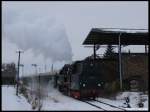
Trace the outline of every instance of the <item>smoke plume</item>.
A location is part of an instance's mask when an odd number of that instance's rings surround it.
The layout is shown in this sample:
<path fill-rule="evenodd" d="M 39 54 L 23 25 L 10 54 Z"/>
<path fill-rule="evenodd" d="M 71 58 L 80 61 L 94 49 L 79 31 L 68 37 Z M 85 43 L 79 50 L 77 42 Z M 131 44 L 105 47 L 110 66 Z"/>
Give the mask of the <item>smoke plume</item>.
<path fill-rule="evenodd" d="M 14 43 L 21 49 L 25 51 L 30 49 L 36 57 L 37 56 L 41 54 L 43 55 L 45 59 L 51 59 L 53 62 L 58 61 L 71 61 L 72 59 L 72 51 L 71 46 L 68 40 L 67 33 L 66 35 L 65 27 L 61 24 L 54 18 L 46 16 L 37 16 L 31 13 L 25 14 L 13 12 L 12 10 L 7 9 L 7 11 L 3 12 L 2 24 L 3 26 L 3 33 L 2 35 L 8 39 L 13 43 Z"/>

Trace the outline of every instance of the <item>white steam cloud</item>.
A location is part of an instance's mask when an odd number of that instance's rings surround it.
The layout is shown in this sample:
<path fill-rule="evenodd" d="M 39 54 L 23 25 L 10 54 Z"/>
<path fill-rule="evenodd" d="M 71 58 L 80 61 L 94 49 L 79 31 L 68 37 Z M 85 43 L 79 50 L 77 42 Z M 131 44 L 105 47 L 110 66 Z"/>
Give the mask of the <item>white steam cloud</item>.
<path fill-rule="evenodd" d="M 45 59 L 51 59 L 53 62 L 58 61 L 71 61 L 72 59 L 72 51 L 71 46 L 68 40 L 67 33 L 66 35 L 65 27 L 61 24 L 55 19 L 47 16 L 37 16 L 31 13 L 25 14 L 27 13 L 23 14 L 19 13 L 19 14 L 8 9 L 6 10 L 8 11 L 3 12 L 2 24 L 3 26 L 3 37 L 5 37 L 11 41 L 11 42 L 16 44 L 19 48 L 25 51 L 31 49 L 34 55 L 37 56 L 41 54 L 43 55 Z"/>

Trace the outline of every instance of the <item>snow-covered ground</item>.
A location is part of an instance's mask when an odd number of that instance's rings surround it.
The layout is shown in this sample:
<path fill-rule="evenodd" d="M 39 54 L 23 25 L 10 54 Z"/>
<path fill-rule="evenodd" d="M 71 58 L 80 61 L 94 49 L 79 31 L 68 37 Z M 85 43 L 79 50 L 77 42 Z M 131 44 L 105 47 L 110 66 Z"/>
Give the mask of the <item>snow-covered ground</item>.
<path fill-rule="evenodd" d="M 54 87 L 50 87 L 48 91 L 49 91 L 48 94 L 48 98 L 43 99 L 43 105 L 42 110 L 100 110 L 96 108 L 91 106 L 91 105 L 85 103 L 72 98 L 64 95 L 58 91 L 59 90 L 52 88 Z"/>
<path fill-rule="evenodd" d="M 57 90 L 50 86 L 53 83 L 49 83 L 47 87 L 48 89 L 46 90 L 48 94 L 48 97 L 42 100 L 43 104 L 42 110 L 92 110 L 101 110 L 97 108 L 83 102 L 79 101 L 75 99 L 64 95 Z M 118 94 L 115 99 L 116 100 L 112 100 L 104 98 L 97 98 L 97 100 L 102 101 L 115 106 L 126 109 L 127 110 L 148 110 L 148 95 L 142 95 L 143 98 L 141 99 L 144 99 L 144 108 L 138 108 L 137 103 L 138 105 L 139 97 L 139 93 L 137 92 L 124 92 L 119 94 Z M 121 110 L 116 108 L 108 106 L 108 105 L 97 103 L 99 102 L 92 102 L 92 104 L 94 104 L 103 108 L 106 110 Z M 132 108 L 126 108 L 127 105 L 123 103 L 125 103 L 125 98 L 129 96 L 130 101 L 129 103 L 131 107 Z"/>
<path fill-rule="evenodd" d="M 120 93 L 120 94 L 116 96 L 116 100 L 118 101 L 121 100 L 119 101 L 126 99 L 124 98 L 129 97 L 130 103 L 129 101 L 129 106 L 130 104 L 131 108 L 126 108 L 126 110 L 148 110 L 148 95 L 144 94 L 141 92 L 124 92 Z M 139 108 L 138 105 L 138 103 L 142 100 L 144 101 L 142 101 L 144 105 L 144 107 L 143 108 Z"/>
<path fill-rule="evenodd" d="M 59 92 L 59 91 L 48 84 L 46 91 L 42 91 L 45 92 L 47 91 L 48 95 L 48 96 L 41 100 L 42 104 L 43 105 L 41 110 L 86 110 L 90 111 L 95 110 L 102 110 L 88 104 L 84 102 L 79 101 L 70 97 L 66 96 Z M 144 100 L 144 108 L 138 108 L 137 104 L 139 100 L 138 98 L 139 94 L 140 93 L 134 92 L 125 92 L 118 94 L 115 100 L 108 99 L 104 98 L 97 98 L 97 100 L 105 102 L 118 107 L 123 108 L 127 110 L 148 110 L 148 95 L 142 95 L 142 96 Z M 15 94 L 15 88 L 13 87 L 2 86 L 2 110 L 32 110 L 32 108 L 31 106 L 23 96 L 19 95 L 19 97 L 18 98 Z M 111 110 L 111 111 L 115 110 L 119 110 L 119 109 L 111 107 L 107 105 L 96 102 L 90 101 L 91 102 L 96 105 L 101 107 L 106 110 Z M 125 99 L 128 95 L 130 99 L 129 105 L 130 103 L 131 108 L 126 108 Z"/>
<path fill-rule="evenodd" d="M 27 102 L 26 98 L 20 95 L 18 96 L 16 96 L 16 88 L 15 90 L 14 86 L 2 86 L 2 110 L 32 110 L 32 109 L 31 105 Z"/>

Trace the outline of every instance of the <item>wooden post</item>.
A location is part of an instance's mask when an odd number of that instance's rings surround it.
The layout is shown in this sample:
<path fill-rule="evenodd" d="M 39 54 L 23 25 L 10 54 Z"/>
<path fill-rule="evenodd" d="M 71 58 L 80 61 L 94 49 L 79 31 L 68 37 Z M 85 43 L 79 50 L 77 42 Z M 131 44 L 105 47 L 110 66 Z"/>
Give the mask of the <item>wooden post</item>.
<path fill-rule="evenodd" d="M 20 54 L 23 52 L 21 51 L 17 51 L 18 55 L 19 53 L 18 60 L 18 69 L 16 77 L 17 86 L 16 93 L 17 97 L 18 95 L 18 93 L 19 89 L 18 91 L 19 87 L 19 72 L 20 60 Z"/>

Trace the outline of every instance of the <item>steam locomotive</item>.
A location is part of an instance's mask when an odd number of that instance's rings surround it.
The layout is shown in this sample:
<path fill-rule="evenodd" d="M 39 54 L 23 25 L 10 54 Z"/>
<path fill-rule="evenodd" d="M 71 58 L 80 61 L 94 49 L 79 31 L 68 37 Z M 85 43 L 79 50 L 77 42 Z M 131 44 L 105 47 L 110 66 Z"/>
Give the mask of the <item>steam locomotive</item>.
<path fill-rule="evenodd" d="M 49 73 L 45 73 L 33 76 L 22 77 L 23 82 L 28 86 L 30 86 L 30 83 L 35 82 L 39 83 L 39 75 L 40 77 L 40 84 L 47 84 L 50 80 L 54 83 L 54 87 L 58 87 L 59 91 L 66 95 L 79 99 L 84 99 L 95 98 L 101 96 L 103 96 L 109 93 L 113 93 L 116 92 L 116 88 L 118 88 L 119 84 L 118 85 L 119 79 L 118 60 L 117 55 L 113 57 L 115 58 L 99 58 L 93 59 L 92 57 L 88 57 L 83 60 L 73 62 L 72 64 L 67 64 L 63 66 L 59 73 L 53 74 Z M 123 82 L 123 89 L 126 90 L 130 90 L 134 91 L 138 90 L 140 91 L 144 91 L 148 90 L 148 61 L 148 55 L 144 53 L 131 53 L 133 54 L 127 53 L 122 53 L 122 61 L 123 78 L 122 76 Z M 134 66 L 137 65 L 139 66 Z"/>
<path fill-rule="evenodd" d="M 116 75 L 117 70 L 116 67 L 117 65 L 116 60 L 112 59 L 96 59 L 94 60 L 90 58 L 87 58 L 81 61 L 76 61 L 72 64 L 67 64 L 61 69 L 59 74 L 58 77 L 58 85 L 59 91 L 60 91 L 64 94 L 72 97 L 77 99 L 90 98 L 94 98 L 104 94 L 104 88 L 106 83 L 116 79 L 117 76 Z"/>

